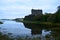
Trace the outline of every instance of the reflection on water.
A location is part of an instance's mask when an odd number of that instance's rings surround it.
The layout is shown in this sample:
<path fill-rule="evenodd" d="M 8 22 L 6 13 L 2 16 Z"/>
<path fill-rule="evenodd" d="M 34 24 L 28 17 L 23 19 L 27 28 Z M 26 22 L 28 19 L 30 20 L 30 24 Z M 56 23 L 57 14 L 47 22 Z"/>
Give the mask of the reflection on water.
<path fill-rule="evenodd" d="M 24 22 L 25 27 L 31 29 L 31 33 L 32 35 L 37 34 L 42 34 L 43 31 L 44 35 L 48 29 L 47 30 L 44 26 L 43 28 L 40 24 L 34 24 L 30 23 L 32 24 L 28 23 L 29 24 L 25 23 Z M 44 32 L 45 32 L 45 33 L 44 34 Z"/>
<path fill-rule="evenodd" d="M 52 39 L 50 40 L 54 39 L 57 40 L 54 38 L 60 38 L 60 27 L 55 27 L 57 26 L 53 27 L 55 26 L 51 27 L 53 26 L 49 26 L 41 24 L 36 24 L 28 23 L 30 24 L 24 23 L 25 27 L 30 28 L 31 29 L 31 33 L 32 35 L 37 34 L 42 34 L 43 36 L 47 36 L 45 35 L 50 36 L 48 37 Z M 43 38 L 45 38 L 41 40 L 43 40 L 46 38 L 42 37 Z M 43 29 L 44 29 L 44 30 L 43 31 Z"/>
<path fill-rule="evenodd" d="M 4 34 L 10 35 L 10 36 L 13 35 L 13 36 L 30 36 L 30 37 L 41 37 L 41 40 L 45 40 L 46 38 L 45 37 L 47 37 L 47 38 L 49 37 L 49 38 L 54 39 L 54 38 L 59 38 L 60 37 L 60 28 L 56 27 L 53 28 L 52 27 L 45 27 L 44 25 L 41 25 L 41 24 L 32 24 L 32 23 L 21 23 L 21 22 L 15 22 L 15 21 L 6 21 L 5 19 L 4 24 L 0 24 L 0 32 L 2 32 Z M 47 37 L 47 36 L 49 36 Z"/>
<path fill-rule="evenodd" d="M 26 36 L 27 34 L 27 36 L 30 35 L 31 35 L 31 29 L 25 28 L 23 24 L 24 23 L 20 23 L 13 21 L 5 21 L 3 25 L 2 23 L 0 26 L 0 30 L 2 33 L 11 35 L 11 33 L 16 36 L 18 35 L 22 36 Z"/>

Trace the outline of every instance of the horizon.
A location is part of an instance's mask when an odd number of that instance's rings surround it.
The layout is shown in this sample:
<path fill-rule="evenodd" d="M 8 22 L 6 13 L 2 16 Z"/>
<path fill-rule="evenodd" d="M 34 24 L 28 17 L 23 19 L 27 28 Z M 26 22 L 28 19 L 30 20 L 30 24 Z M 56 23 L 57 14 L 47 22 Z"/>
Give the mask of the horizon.
<path fill-rule="evenodd" d="M 0 0 L 0 19 L 9 19 L 20 18 L 24 18 L 24 16 L 31 14 L 31 9 L 42 9 L 43 13 L 53 13 L 57 11 L 57 7 L 60 6 L 60 0 Z"/>

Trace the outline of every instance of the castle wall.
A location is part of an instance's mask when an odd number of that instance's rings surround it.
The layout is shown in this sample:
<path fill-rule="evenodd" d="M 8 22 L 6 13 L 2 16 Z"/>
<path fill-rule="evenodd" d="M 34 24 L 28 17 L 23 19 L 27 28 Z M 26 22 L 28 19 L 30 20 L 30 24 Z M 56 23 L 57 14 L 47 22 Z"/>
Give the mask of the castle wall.
<path fill-rule="evenodd" d="M 37 10 L 33 9 L 31 11 L 32 15 L 41 15 L 42 14 L 42 10 L 36 9 Z"/>

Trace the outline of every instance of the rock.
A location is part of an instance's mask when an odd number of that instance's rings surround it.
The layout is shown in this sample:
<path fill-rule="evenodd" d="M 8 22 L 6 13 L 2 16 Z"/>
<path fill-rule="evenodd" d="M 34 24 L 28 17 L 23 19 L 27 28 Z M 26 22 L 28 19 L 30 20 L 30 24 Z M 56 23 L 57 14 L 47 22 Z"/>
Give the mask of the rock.
<path fill-rule="evenodd" d="M 0 24 L 2 24 L 4 23 L 0 21 Z"/>

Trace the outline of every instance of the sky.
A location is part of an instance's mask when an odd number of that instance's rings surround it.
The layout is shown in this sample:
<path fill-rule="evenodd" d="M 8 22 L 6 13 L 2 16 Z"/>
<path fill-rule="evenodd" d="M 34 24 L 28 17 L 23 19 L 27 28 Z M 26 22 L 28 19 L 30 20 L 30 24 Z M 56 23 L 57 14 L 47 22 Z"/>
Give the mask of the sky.
<path fill-rule="evenodd" d="M 60 4 L 60 0 L 0 0 L 0 19 L 4 19 L 17 18 L 23 18 L 27 15 L 31 14 L 31 9 L 42 9 L 44 14 L 45 13 L 47 12 L 48 13 L 52 13 L 56 12 L 57 8 Z"/>

